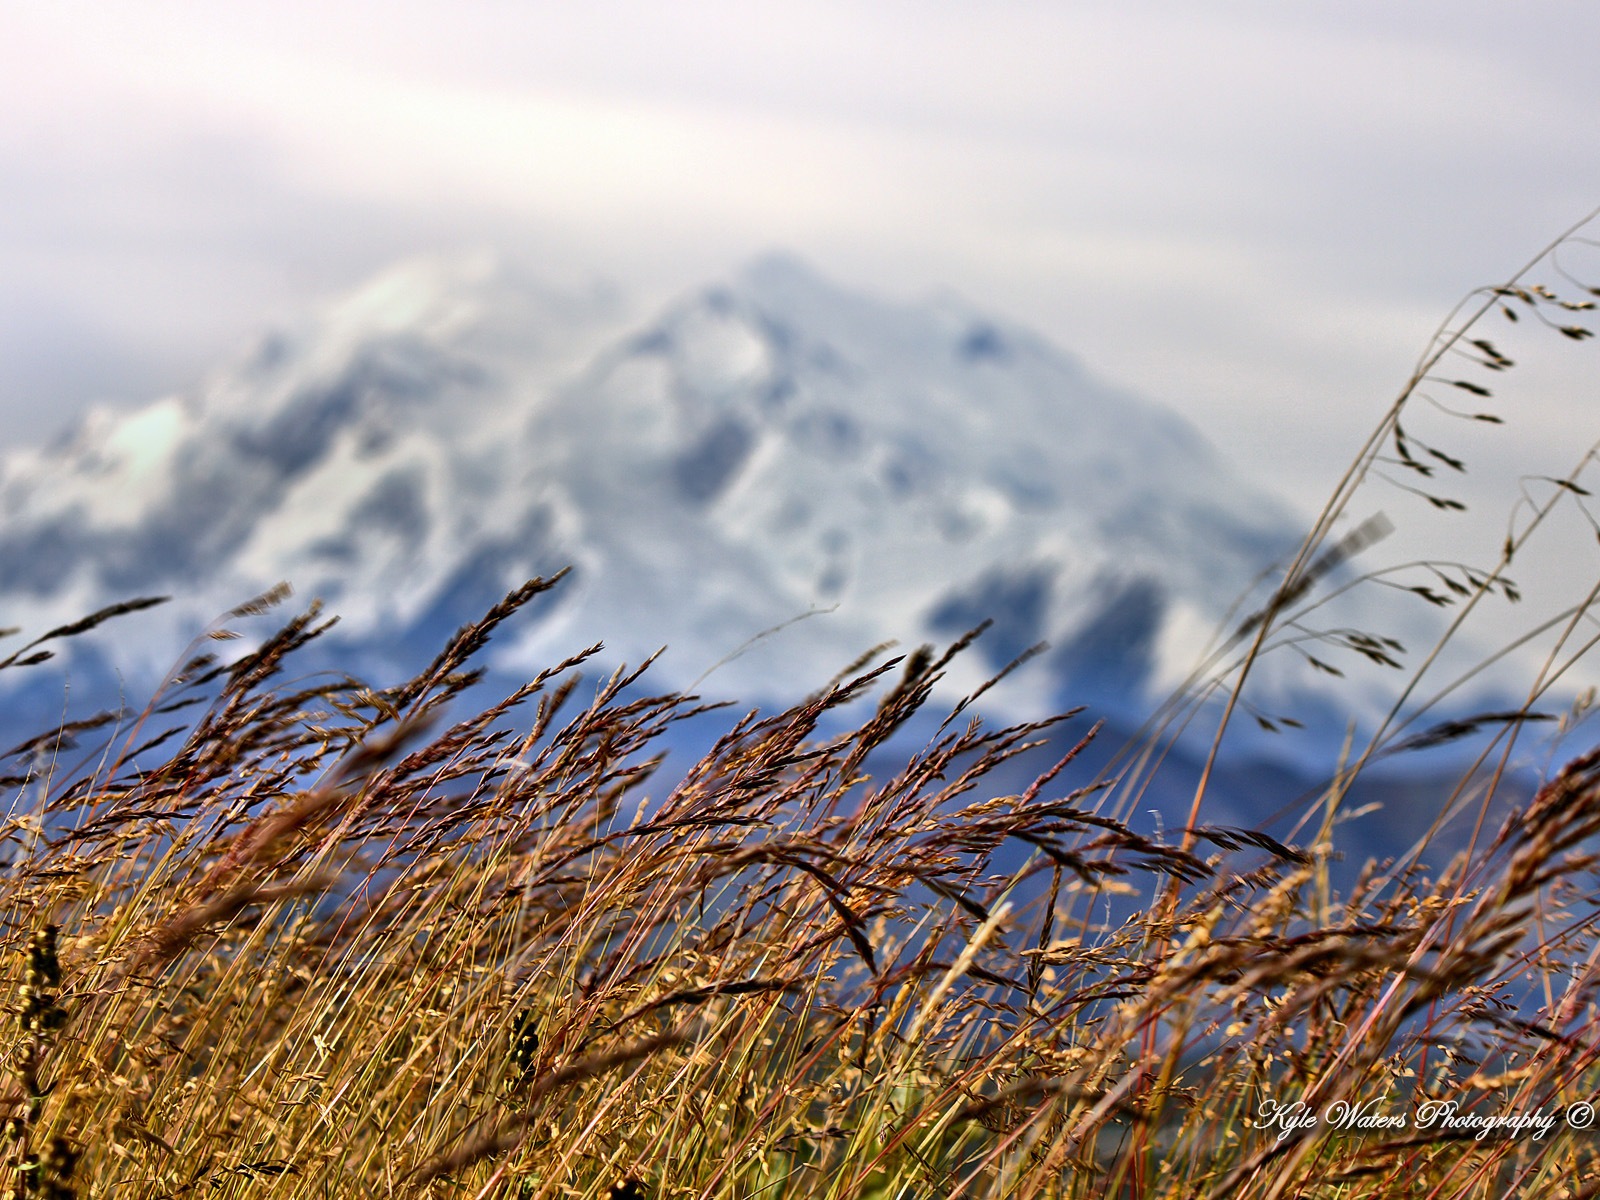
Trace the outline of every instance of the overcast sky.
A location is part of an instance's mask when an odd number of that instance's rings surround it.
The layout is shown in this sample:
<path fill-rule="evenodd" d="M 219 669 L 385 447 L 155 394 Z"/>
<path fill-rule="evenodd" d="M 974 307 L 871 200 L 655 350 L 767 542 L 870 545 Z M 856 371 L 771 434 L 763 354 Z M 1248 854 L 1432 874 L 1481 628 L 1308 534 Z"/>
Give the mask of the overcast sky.
<path fill-rule="evenodd" d="M 1600 141 L 1593 84 L 1600 6 L 1569 2 L 1072 2 L 1068 0 L 798 0 L 794 3 L 488 0 L 28 2 L 0 0 L 0 414 L 12 443 L 45 440 L 91 399 L 141 400 L 186 385 L 264 325 L 414 252 L 502 246 L 562 279 L 603 274 L 647 306 L 775 247 L 792 249 L 838 280 L 909 300 L 943 288 L 1039 329 L 1105 376 L 1186 412 L 1261 482 L 1311 509 L 1406 373 L 1432 328 L 1466 288 L 1500 278 L 1600 199 Z M 1600 419 L 1567 374 L 1561 388 L 1532 398 L 1503 445 L 1561 450 Z"/>

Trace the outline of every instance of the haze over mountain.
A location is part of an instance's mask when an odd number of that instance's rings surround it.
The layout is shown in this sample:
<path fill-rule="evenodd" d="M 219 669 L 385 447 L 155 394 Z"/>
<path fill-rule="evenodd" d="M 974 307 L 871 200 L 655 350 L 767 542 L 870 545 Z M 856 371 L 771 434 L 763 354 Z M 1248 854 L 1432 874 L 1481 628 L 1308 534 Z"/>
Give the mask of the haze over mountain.
<path fill-rule="evenodd" d="M 129 411 L 97 410 L 61 444 L 0 459 L 0 611 L 33 630 L 139 592 L 175 596 L 141 650 L 134 674 L 164 670 L 203 622 L 280 578 L 340 613 L 342 642 L 362 662 L 422 653 L 521 579 L 572 565 L 575 573 L 496 655 L 507 669 L 536 667 L 587 642 L 605 640 L 608 661 L 635 661 L 666 644 L 660 677 L 686 685 L 762 631 L 811 613 L 718 668 L 703 688 L 752 700 L 792 700 L 877 642 L 947 641 L 988 616 L 997 622 L 964 672 L 967 685 L 1041 639 L 1053 648 L 1007 695 L 1031 706 L 1084 701 L 1128 710 L 1191 666 L 1199 647 L 1254 576 L 1295 546 L 1299 525 L 1283 506 L 1243 482 L 1198 432 L 1177 415 L 1105 385 L 1039 337 L 954 299 L 899 305 L 838 289 L 792 258 L 772 255 L 636 324 L 606 290 L 555 292 L 491 256 L 411 261 L 260 343 L 193 391 Z"/>

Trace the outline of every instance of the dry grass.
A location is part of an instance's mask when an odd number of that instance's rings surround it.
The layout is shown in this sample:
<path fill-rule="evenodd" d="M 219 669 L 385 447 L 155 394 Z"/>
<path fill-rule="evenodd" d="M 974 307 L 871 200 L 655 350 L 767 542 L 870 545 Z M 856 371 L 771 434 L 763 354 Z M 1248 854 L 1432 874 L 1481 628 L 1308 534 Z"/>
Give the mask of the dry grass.
<path fill-rule="evenodd" d="M 415 681 L 379 691 L 349 679 L 289 688 L 286 666 L 325 626 L 314 607 L 231 667 L 199 654 L 173 676 L 139 722 L 69 769 L 71 743 L 110 723 L 94 718 L 17 748 L 6 827 L 0 979 L 15 1013 L 4 1045 L 5 1181 L 15 1196 L 714 1198 L 1579 1196 L 1600 1193 L 1596 1142 L 1562 1115 L 1596 1094 L 1600 751 L 1568 763 L 1523 810 L 1441 874 L 1372 870 L 1345 896 L 1329 884 L 1332 832 L 1359 756 L 1318 801 L 1319 824 L 1299 849 L 1248 831 L 1189 822 L 1158 841 L 1128 826 L 1121 800 L 1066 757 L 1035 762 L 1036 783 L 1013 795 L 986 786 L 996 765 L 1038 759 L 1051 721 L 989 731 L 961 705 L 924 745 L 903 732 L 963 643 L 855 670 L 786 713 L 744 716 L 675 784 L 657 774 L 664 734 L 698 710 L 692 697 L 641 695 L 642 672 L 611 677 L 580 705 L 579 654 L 478 715 L 453 719 L 490 632 L 554 581 L 533 581 L 463 631 Z M 1330 564 L 1320 527 L 1282 584 L 1191 694 L 1231 695 Z M 39 661 L 41 643 L 83 632 L 133 606 L 120 606 L 37 639 L 0 668 Z M 996 876 L 992 859 L 1009 842 L 1034 852 L 1022 873 Z M 1550 1117 L 1554 1127 L 1477 1136 L 1484 1122 Z M 1339 1129 L 1340 1111 L 1397 1121 Z M 1298 1102 L 1316 1124 L 1265 1119 Z M 1122 795 L 1134 795 L 1149 754 L 1130 767 Z M 250 616 L 283 599 L 281 592 L 230 613 Z"/>
<path fill-rule="evenodd" d="M 1598 1169 L 1588 1140 L 1565 1132 L 1473 1141 L 1452 1130 L 1302 1131 L 1282 1140 L 1258 1121 L 1263 1101 L 1358 1102 L 1413 1115 L 1425 1099 L 1457 1102 L 1476 1115 L 1557 1112 L 1594 1092 L 1594 833 L 1600 830 L 1600 753 L 1572 762 L 1473 864 L 1436 883 L 1408 882 L 1331 901 L 1320 887 L 1330 847 L 1320 839 L 1303 853 L 1245 831 L 1196 828 L 1178 844 L 1158 844 L 1102 813 L 1101 791 L 1073 787 L 1070 754 L 1019 795 L 988 794 L 984 778 L 999 761 L 1038 752 L 1046 722 L 993 731 L 959 719 L 878 780 L 866 768 L 926 698 L 946 658 L 893 659 L 776 716 L 741 719 L 676 786 L 650 791 L 656 741 L 693 707 L 684 696 L 627 699 L 619 676 L 577 710 L 573 661 L 481 715 L 440 729 L 428 723 L 468 678 L 462 653 L 447 654 L 418 681 L 377 694 L 348 681 L 284 695 L 272 686 L 313 625 L 301 619 L 215 680 L 221 689 L 171 752 L 107 757 L 73 779 L 30 781 L 7 826 L 5 969 L 16 1012 L 8 1058 L 9 1170 L 19 1194 L 97 1196 L 596 1196 L 627 1179 L 642 1196 L 1494 1195 L 1585 1186 Z M 988 858 L 1008 838 L 1037 849 L 1034 881 L 991 877 Z M 1535 1020 L 1522 999 L 1530 971 L 1555 999 Z M 864 708 L 851 733 L 822 735 L 824 714 Z M 483 623 L 459 639 L 462 652 L 482 643 Z"/>

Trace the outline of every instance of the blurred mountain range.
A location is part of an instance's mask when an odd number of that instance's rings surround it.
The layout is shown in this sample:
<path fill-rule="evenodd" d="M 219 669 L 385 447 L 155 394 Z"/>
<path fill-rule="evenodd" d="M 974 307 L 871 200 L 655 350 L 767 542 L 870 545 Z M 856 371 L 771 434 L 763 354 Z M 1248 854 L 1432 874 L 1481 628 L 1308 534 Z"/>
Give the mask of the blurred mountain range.
<path fill-rule="evenodd" d="M 494 660 L 516 671 L 603 639 L 609 661 L 635 661 L 666 645 L 660 675 L 683 686 L 769 628 L 794 622 L 720 666 L 705 687 L 752 701 L 792 700 L 877 642 L 947 641 L 988 617 L 995 622 L 957 684 L 970 686 L 1039 640 L 1052 646 L 1000 699 L 1034 709 L 1078 702 L 1130 714 L 1183 674 L 1244 589 L 1296 547 L 1301 524 L 1282 504 L 1241 480 L 1197 430 L 1177 414 L 1103 384 L 1041 338 L 953 299 L 894 305 L 832 285 L 792 258 L 772 255 L 638 323 L 606 291 L 554 292 L 491 256 L 409 262 L 260 343 L 193 391 L 129 411 L 96 410 L 59 444 L 0 457 L 0 611 L 32 630 L 137 593 L 173 595 L 129 672 L 156 674 L 204 622 L 280 578 L 330 603 L 348 651 L 374 664 L 428 648 L 522 579 L 571 565 L 575 573 Z"/>

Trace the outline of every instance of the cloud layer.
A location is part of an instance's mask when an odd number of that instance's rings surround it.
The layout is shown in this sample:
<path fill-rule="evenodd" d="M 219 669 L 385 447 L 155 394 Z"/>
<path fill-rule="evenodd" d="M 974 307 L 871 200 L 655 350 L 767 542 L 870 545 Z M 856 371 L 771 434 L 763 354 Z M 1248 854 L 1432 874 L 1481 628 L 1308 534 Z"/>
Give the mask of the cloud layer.
<path fill-rule="evenodd" d="M 951 287 L 1036 326 L 1110 376 L 1181 408 L 1263 481 L 1311 508 L 1459 292 L 1505 273 L 1600 196 L 1600 148 L 1588 137 L 1587 50 L 1600 42 L 1600 11 L 1568 5 L 1145 3 L 920 2 L 661 5 L 619 0 L 580 5 L 499 2 L 153 3 L 118 10 L 80 0 L 42 7 L 6 0 L 10 67 L 1 81 L 0 217 L 0 417 L 24 441 L 47 437 L 91 398 L 138 398 L 187 383 L 246 333 L 409 252 L 484 244 L 507 247 L 558 277 L 600 271 L 648 304 L 773 246 L 790 246 L 845 280 L 906 297 Z M 1509 434 L 1530 455 L 1551 437 L 1546 413 Z"/>

